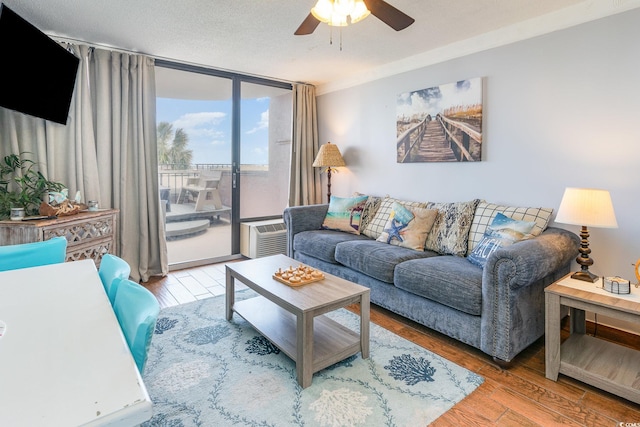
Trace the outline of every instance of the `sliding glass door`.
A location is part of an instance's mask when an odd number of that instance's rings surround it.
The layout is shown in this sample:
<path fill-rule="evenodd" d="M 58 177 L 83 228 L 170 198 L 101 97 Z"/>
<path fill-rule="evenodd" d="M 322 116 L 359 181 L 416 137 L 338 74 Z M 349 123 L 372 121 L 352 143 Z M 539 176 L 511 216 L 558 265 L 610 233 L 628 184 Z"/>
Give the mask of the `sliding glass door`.
<path fill-rule="evenodd" d="M 287 84 L 179 64 L 156 61 L 157 119 L 160 197 L 166 209 L 165 222 L 169 263 L 171 269 L 207 264 L 239 256 L 240 248 L 240 222 L 248 219 L 281 216 L 287 202 L 291 130 L 291 86 Z"/>

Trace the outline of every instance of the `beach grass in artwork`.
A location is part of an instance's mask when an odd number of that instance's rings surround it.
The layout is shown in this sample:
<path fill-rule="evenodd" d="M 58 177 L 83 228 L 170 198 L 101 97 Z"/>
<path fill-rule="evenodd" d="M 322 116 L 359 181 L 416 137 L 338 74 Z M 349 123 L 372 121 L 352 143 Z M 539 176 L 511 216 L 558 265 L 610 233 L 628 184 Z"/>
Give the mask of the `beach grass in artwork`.
<path fill-rule="evenodd" d="M 359 234 L 359 228 L 364 207 L 369 196 L 361 196 L 349 198 L 344 198 L 332 196 L 330 202 L 329 207 L 322 226 L 323 229 L 343 231 L 355 234 Z"/>

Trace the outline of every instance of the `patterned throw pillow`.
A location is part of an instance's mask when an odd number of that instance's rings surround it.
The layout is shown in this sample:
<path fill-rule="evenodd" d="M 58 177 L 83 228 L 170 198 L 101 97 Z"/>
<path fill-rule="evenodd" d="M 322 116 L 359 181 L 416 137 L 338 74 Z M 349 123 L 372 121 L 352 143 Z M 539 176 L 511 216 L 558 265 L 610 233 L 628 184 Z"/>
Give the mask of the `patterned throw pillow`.
<path fill-rule="evenodd" d="M 366 231 L 371 221 L 374 217 L 382 202 L 383 198 L 375 196 L 369 196 L 366 203 L 362 214 L 360 226 L 360 233 L 366 235 Z"/>
<path fill-rule="evenodd" d="M 361 233 L 371 238 L 376 239 L 381 235 L 388 220 L 391 212 L 393 203 L 397 202 L 406 207 L 411 207 L 424 208 L 426 203 L 402 201 L 389 197 L 385 197 L 382 201 L 374 216 L 369 223 L 366 229 Z"/>
<path fill-rule="evenodd" d="M 434 225 L 427 238 L 425 248 L 432 251 L 442 254 L 447 254 L 461 256 L 465 256 L 467 251 L 469 231 L 479 199 L 467 202 L 445 203 L 427 203 L 426 208 L 435 209 L 439 211 Z"/>
<path fill-rule="evenodd" d="M 381 242 L 413 249 L 419 251 L 424 251 L 424 246 L 427 236 L 433 225 L 438 211 L 434 209 L 411 208 L 407 208 L 395 201 L 392 205 L 392 210 L 382 233 L 376 240 Z"/>
<path fill-rule="evenodd" d="M 363 196 L 348 198 L 343 198 L 331 196 L 329 207 L 321 228 L 324 229 L 342 231 L 353 234 L 360 234 L 359 230 L 363 209 L 369 196 Z"/>
<path fill-rule="evenodd" d="M 503 206 L 489 203 L 485 201 L 481 201 L 477 206 L 469 234 L 468 250 L 466 254 L 470 254 L 474 247 L 483 239 L 485 231 L 494 218 L 498 213 L 502 213 L 510 218 L 529 222 L 534 221 L 535 225 L 531 232 L 532 236 L 539 236 L 547 227 L 554 209 L 548 208 L 519 207 Z"/>
<path fill-rule="evenodd" d="M 530 231 L 536 226 L 535 221 L 528 222 L 515 220 L 500 213 L 498 213 L 491 224 L 486 230 L 483 237 L 480 242 L 476 245 L 467 258 L 472 263 L 480 267 L 484 267 L 489 256 L 499 248 L 507 246 L 524 239 L 531 237 Z"/>

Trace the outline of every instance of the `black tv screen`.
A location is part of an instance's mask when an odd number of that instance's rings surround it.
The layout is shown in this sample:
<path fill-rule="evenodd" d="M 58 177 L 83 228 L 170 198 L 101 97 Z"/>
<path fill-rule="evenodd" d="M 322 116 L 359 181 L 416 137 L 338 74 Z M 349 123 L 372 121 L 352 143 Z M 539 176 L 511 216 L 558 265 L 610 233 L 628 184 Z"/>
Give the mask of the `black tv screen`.
<path fill-rule="evenodd" d="M 0 106 L 62 124 L 66 124 L 75 84 L 79 61 L 77 57 L 6 6 L 1 3 L 0 8 Z"/>

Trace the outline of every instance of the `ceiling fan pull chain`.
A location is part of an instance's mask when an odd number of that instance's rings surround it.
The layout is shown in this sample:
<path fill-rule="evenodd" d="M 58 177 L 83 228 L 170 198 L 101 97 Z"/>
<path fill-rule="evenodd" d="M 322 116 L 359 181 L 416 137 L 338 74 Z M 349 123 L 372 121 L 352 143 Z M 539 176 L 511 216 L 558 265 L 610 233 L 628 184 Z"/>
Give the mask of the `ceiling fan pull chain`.
<path fill-rule="evenodd" d="M 342 51 L 342 27 L 340 27 L 340 51 Z"/>

